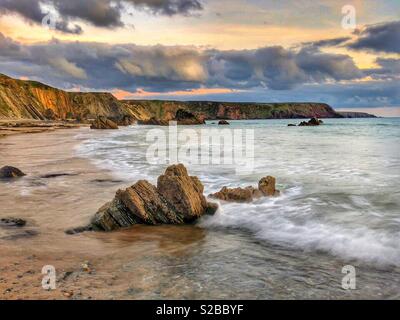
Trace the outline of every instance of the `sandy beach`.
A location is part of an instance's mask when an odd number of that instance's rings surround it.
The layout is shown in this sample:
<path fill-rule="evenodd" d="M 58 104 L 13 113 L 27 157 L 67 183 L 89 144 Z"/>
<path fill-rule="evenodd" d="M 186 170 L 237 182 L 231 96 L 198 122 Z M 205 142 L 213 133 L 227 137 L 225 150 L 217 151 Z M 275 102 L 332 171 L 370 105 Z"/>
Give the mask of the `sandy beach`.
<path fill-rule="evenodd" d="M 0 140 L 1 163 L 11 163 L 24 169 L 28 174 L 24 181 L 5 182 L 0 185 L 2 206 L 1 217 L 17 216 L 28 221 L 24 229 L 0 230 L 0 293 L 3 299 L 108 299 L 149 297 L 148 291 L 157 291 L 158 284 L 151 281 L 153 270 L 149 268 L 137 268 L 134 273 L 129 273 L 129 282 L 126 278 L 125 263 L 132 262 L 139 256 L 149 259 L 161 252 L 152 249 L 161 245 L 163 254 L 179 255 L 190 247 L 191 243 L 204 236 L 204 231 L 196 227 L 153 227 L 152 232 L 148 233 L 148 227 L 139 227 L 114 233 L 89 233 L 71 236 L 64 233 L 66 229 L 85 224 L 102 203 L 111 198 L 118 188 L 129 185 L 123 181 L 113 179 L 108 173 L 98 169 L 84 159 L 74 156 L 73 149 L 77 142 L 73 137 L 86 128 L 75 130 L 62 130 L 31 135 L 15 135 Z M 41 268 L 46 265 L 53 265 L 57 271 L 57 289 L 48 291 L 43 289 L 41 283 L 42 279 Z M 61 174 L 65 176 L 42 178 L 47 174 Z M 17 194 L 16 189 L 21 190 L 20 182 L 24 184 L 23 191 Z M 125 250 L 127 246 L 134 246 L 135 250 Z M 175 228 L 179 229 L 179 233 L 174 232 Z"/>

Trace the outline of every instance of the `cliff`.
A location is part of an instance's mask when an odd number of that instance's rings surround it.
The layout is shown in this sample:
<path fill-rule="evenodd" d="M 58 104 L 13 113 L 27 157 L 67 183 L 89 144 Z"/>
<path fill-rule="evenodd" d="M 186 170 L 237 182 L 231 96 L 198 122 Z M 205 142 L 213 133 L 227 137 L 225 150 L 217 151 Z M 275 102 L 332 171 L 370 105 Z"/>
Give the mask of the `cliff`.
<path fill-rule="evenodd" d="M 18 80 L 0 74 L 0 119 L 62 119 L 72 118 L 82 120 L 92 119 L 100 115 L 119 121 L 123 121 L 127 118 L 135 120 L 147 120 L 154 118 L 167 121 L 174 119 L 178 110 L 185 110 L 205 119 L 228 119 L 232 120 L 247 119 L 272 119 L 295 118 L 309 118 L 313 117 L 324 118 L 337 118 L 343 116 L 332 109 L 329 105 L 321 103 L 236 103 L 197 101 L 182 102 L 178 101 L 138 100 L 118 100 L 110 93 L 103 93 L 99 92 L 93 93 L 68 92 L 34 81 Z"/>
<path fill-rule="evenodd" d="M 117 118 L 129 113 L 127 109 L 122 107 L 120 102 L 110 93 L 90 93 L 68 92 L 33 81 L 17 80 L 0 74 L 0 119 L 40 119 L 40 120 L 57 118 L 62 119 L 72 118 L 85 119 L 96 117 L 98 115 L 103 115 L 109 117 Z"/>
<path fill-rule="evenodd" d="M 376 116 L 368 113 L 362 112 L 352 112 L 345 111 L 341 112 L 337 112 L 345 118 L 376 118 Z"/>

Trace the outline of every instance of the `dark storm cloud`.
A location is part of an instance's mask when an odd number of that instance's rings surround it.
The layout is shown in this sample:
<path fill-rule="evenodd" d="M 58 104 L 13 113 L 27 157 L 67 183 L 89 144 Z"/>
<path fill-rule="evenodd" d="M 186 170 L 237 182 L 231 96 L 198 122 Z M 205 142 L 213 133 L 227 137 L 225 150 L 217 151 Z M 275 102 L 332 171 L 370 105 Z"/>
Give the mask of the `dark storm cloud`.
<path fill-rule="evenodd" d="M 302 46 L 307 47 L 313 47 L 317 48 L 324 47 L 335 47 L 339 45 L 343 44 L 348 41 L 351 40 L 351 37 L 341 37 L 337 38 L 327 39 L 317 41 L 309 42 L 302 43 Z"/>
<path fill-rule="evenodd" d="M 14 66 L 12 70 L 3 63 L 2 70 L 10 70 L 10 74 L 16 76 L 33 76 L 53 85 L 68 88 L 77 86 L 94 89 L 110 89 L 117 88 L 131 90 L 141 88 L 150 91 L 163 92 L 167 91 L 193 89 L 203 86 L 212 87 L 223 87 L 235 89 L 266 88 L 277 90 L 284 90 L 293 88 L 303 84 L 357 79 L 363 77 L 362 73 L 355 65 L 352 59 L 346 55 L 324 53 L 316 49 L 289 50 L 279 46 L 261 48 L 256 50 L 221 51 L 217 50 L 201 50 L 195 47 L 179 46 L 138 46 L 129 44 L 117 45 L 110 45 L 102 43 L 68 42 L 53 40 L 47 43 L 24 45 L 0 35 L 0 60 Z M 38 68 L 43 70 L 38 74 Z M 29 68 L 35 71 L 29 72 Z"/>
<path fill-rule="evenodd" d="M 379 52 L 396 53 L 400 53 L 400 21 L 394 21 L 392 22 L 384 23 L 373 25 L 366 26 L 364 30 L 358 30 L 357 34 L 358 38 L 352 43 L 348 45 L 349 48 L 357 50 L 367 50 Z"/>
<path fill-rule="evenodd" d="M 276 90 L 283 90 L 292 88 L 305 83 L 324 82 L 330 80 L 349 80 L 359 78 L 363 76 L 361 71 L 356 67 L 351 57 L 344 55 L 324 53 L 314 48 L 303 49 L 299 51 L 289 50 L 279 46 L 261 48 L 256 50 L 230 51 L 214 51 L 209 53 L 207 73 L 211 76 L 208 81 L 212 84 L 238 88 L 249 88 L 258 86 L 265 87 Z"/>
<path fill-rule="evenodd" d="M 389 80 L 400 79 L 400 59 L 388 58 L 380 58 L 376 59 L 376 64 L 378 64 L 380 68 L 375 68 L 364 70 L 364 73 L 374 79 L 379 80 L 385 80 L 385 81 Z"/>
<path fill-rule="evenodd" d="M 48 13 L 43 11 L 39 3 L 50 3 L 50 1 L 44 0 L 45 1 L 35 0 L 0 0 L 0 15 L 10 14 L 18 14 L 26 20 L 31 23 L 42 23 L 42 21 Z M 84 30 L 78 25 L 69 23 L 69 15 L 65 15 L 57 20 L 55 24 L 55 28 L 60 31 L 67 33 L 80 34 Z M 54 1 L 53 0 L 54 4 L 58 1 Z"/>
<path fill-rule="evenodd" d="M 44 12 L 41 5 L 50 5 L 55 9 L 59 17 L 56 23 L 56 29 L 63 32 L 70 33 L 79 34 L 83 32 L 82 28 L 73 22 L 76 20 L 81 20 L 99 27 L 103 27 L 112 28 L 124 26 L 121 16 L 124 10 L 132 8 L 144 9 L 154 14 L 166 15 L 170 16 L 177 15 L 188 15 L 192 13 L 203 9 L 201 2 L 198 0 L 84 0 L 4 0 L 0 0 L 0 14 L 18 14 L 28 21 L 35 23 L 41 23 L 43 19 L 48 12 Z"/>
<path fill-rule="evenodd" d="M 186 15 L 196 11 L 200 11 L 204 8 L 199 0 L 126 0 L 122 2 L 130 3 L 134 5 L 139 7 L 143 7 L 148 9 L 154 13 L 168 15 L 173 16 L 171 15 L 181 14 Z"/>
<path fill-rule="evenodd" d="M 331 79 L 338 81 L 343 80 L 350 80 L 363 77 L 363 73 L 361 71 L 355 64 L 352 58 L 344 54 L 334 54 L 324 53 L 318 50 L 302 49 L 296 56 L 297 65 L 306 73 L 313 82 L 322 82 Z"/>

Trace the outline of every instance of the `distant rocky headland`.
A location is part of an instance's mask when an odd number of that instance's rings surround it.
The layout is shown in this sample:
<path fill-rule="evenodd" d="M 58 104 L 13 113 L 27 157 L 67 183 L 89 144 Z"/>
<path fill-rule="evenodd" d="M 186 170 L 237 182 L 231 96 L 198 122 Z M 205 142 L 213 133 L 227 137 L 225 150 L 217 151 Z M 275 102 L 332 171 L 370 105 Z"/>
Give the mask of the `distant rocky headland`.
<path fill-rule="evenodd" d="M 345 118 L 376 118 L 376 116 L 368 113 L 362 112 L 344 111 L 340 111 L 342 112 L 337 112 Z"/>
<path fill-rule="evenodd" d="M 285 103 L 243 103 L 200 101 L 189 101 L 185 102 L 175 101 L 143 100 L 118 100 L 111 93 L 91 92 L 86 93 L 80 92 L 68 92 L 35 81 L 19 80 L 0 74 L 0 119 L 5 120 L 31 119 L 40 120 L 74 120 L 78 122 L 85 122 L 95 119 L 100 116 L 110 119 L 119 125 L 128 125 L 136 122 L 160 124 L 166 123 L 171 120 L 177 120 L 190 125 L 192 120 L 186 116 L 192 114 L 193 122 L 202 123 L 206 120 L 224 119 L 229 120 L 256 119 L 270 119 L 315 118 L 331 118 L 358 117 L 358 113 L 351 113 L 337 112 L 327 104 L 321 103 L 299 103 L 295 102 Z M 359 116 L 364 117 L 368 114 L 360 113 Z M 180 119 L 183 114 L 184 118 Z"/>

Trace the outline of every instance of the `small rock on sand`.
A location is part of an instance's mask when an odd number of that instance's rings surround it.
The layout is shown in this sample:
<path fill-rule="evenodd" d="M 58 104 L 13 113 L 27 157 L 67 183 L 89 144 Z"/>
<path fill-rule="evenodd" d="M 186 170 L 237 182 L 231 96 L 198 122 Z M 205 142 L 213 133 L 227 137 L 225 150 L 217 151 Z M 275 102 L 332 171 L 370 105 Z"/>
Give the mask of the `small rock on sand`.
<path fill-rule="evenodd" d="M 19 169 L 15 167 L 9 166 L 5 166 L 1 168 L 0 169 L 0 179 L 7 179 L 25 176 L 26 174 L 24 173 Z"/>

